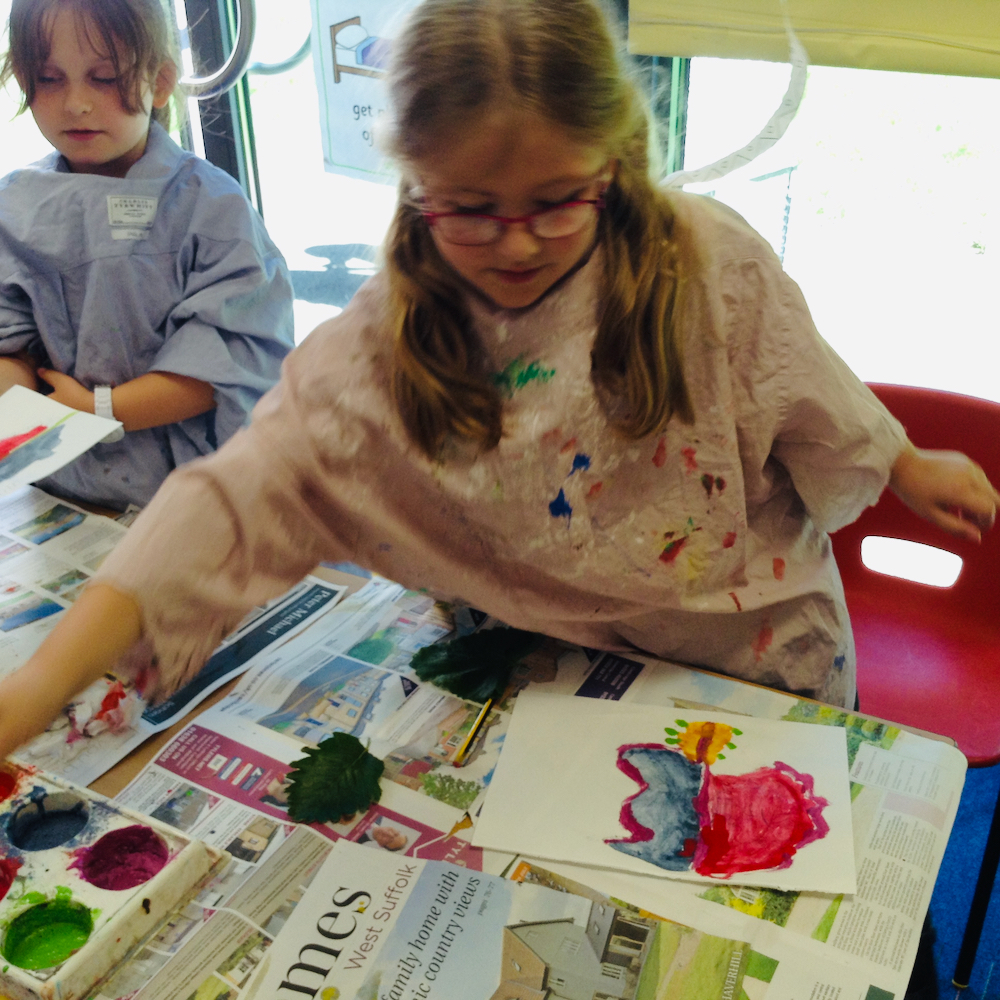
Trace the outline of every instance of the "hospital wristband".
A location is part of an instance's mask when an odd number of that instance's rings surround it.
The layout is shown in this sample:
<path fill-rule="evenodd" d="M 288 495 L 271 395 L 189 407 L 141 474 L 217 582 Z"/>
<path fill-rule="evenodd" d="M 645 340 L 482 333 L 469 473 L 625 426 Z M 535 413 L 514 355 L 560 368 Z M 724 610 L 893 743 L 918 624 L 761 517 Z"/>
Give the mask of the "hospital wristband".
<path fill-rule="evenodd" d="M 99 385 L 94 387 L 93 391 L 95 415 L 111 420 L 115 419 L 112 406 L 112 387 L 108 385 Z M 124 429 L 120 425 L 102 439 L 102 443 L 113 443 L 121 440 L 124 436 Z"/>

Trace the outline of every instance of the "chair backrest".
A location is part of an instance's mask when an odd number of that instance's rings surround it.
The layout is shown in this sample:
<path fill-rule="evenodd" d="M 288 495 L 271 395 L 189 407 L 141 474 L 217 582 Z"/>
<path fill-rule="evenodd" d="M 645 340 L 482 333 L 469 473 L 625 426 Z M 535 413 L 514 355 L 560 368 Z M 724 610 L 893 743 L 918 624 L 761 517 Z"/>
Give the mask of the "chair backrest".
<path fill-rule="evenodd" d="M 879 587 L 888 599 L 912 600 L 918 594 L 939 604 L 946 603 L 966 616 L 974 616 L 1000 623 L 1000 525 L 985 533 L 980 546 L 955 538 L 911 512 L 888 489 L 876 505 L 867 509 L 858 520 L 837 532 L 833 537 L 835 555 L 848 592 L 854 587 Z M 916 447 L 964 451 L 980 464 L 994 485 L 1000 484 L 1000 403 L 938 390 L 886 384 L 870 384 L 870 388 L 903 425 Z M 953 552 L 964 561 L 956 583 L 951 588 L 937 588 L 875 573 L 863 565 L 860 551 L 863 538 L 870 535 L 905 539 Z"/>
<path fill-rule="evenodd" d="M 862 712 L 953 737 L 974 767 L 1000 763 L 1000 524 L 984 534 L 980 545 L 955 538 L 914 514 L 887 490 L 875 506 L 867 508 L 857 521 L 832 535 L 833 548 L 844 584 L 857 646 L 859 691 Z M 903 424 L 916 447 L 963 451 L 979 463 L 994 484 L 1000 484 L 1000 403 L 935 390 L 875 383 L 871 389 Z M 951 587 L 932 586 L 873 571 L 862 563 L 861 542 L 868 536 L 882 536 L 916 542 L 953 552 L 963 560 L 958 578 Z"/>

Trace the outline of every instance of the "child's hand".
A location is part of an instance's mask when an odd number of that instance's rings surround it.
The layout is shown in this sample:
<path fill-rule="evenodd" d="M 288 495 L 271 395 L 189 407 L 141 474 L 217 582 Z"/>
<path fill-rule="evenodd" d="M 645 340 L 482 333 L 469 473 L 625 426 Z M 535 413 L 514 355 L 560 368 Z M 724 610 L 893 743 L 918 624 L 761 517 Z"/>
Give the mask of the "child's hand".
<path fill-rule="evenodd" d="M 72 408 L 90 413 L 94 413 L 94 398 L 93 393 L 72 377 L 54 370 L 43 368 L 38 368 L 37 373 L 38 377 L 52 387 L 53 391 L 49 394 L 49 398 Z"/>
<path fill-rule="evenodd" d="M 1000 500 L 1000 495 L 987 478 L 981 467 L 965 455 L 959 452 L 918 449 L 910 443 L 893 466 L 889 485 L 899 498 L 916 513 L 952 534 L 979 543 L 982 533 L 993 525 Z"/>

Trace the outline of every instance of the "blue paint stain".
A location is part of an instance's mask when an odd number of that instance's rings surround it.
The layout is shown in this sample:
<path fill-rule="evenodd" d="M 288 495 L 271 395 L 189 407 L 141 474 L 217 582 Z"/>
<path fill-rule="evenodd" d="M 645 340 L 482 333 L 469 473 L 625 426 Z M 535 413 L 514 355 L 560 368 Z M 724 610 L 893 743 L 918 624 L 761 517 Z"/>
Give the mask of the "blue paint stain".
<path fill-rule="evenodd" d="M 572 508 L 567 500 L 563 489 L 560 490 L 556 498 L 550 502 L 549 507 L 550 513 L 552 517 L 566 517 L 568 521 L 572 515 Z"/>
<path fill-rule="evenodd" d="M 627 800 L 623 806 L 620 820 L 632 836 L 627 839 L 611 839 L 604 841 L 618 851 L 649 862 L 669 871 L 691 870 L 692 845 L 697 844 L 700 824 L 694 801 L 700 790 L 704 776 L 704 766 L 689 761 L 674 751 L 649 745 L 634 745 L 619 749 L 619 768 L 643 786 L 641 791 Z"/>
<path fill-rule="evenodd" d="M 842 654 L 835 657 L 833 663 L 834 668 L 838 671 L 842 671 L 846 661 L 846 655 Z"/>
<path fill-rule="evenodd" d="M 574 457 L 572 468 L 569 475 L 571 475 L 578 471 L 587 471 L 590 467 L 591 461 L 588 455 L 581 453 L 577 453 Z"/>

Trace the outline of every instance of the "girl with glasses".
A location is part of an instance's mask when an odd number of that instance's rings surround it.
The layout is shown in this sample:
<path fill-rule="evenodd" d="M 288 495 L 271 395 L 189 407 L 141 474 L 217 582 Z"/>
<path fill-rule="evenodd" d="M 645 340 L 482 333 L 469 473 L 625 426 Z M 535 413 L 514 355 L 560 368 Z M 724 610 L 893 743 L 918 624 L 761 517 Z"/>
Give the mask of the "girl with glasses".
<path fill-rule="evenodd" d="M 888 485 L 942 527 L 972 538 L 993 521 L 998 496 L 975 464 L 958 454 L 922 452 L 815 331 L 802 297 L 767 244 L 734 213 L 710 199 L 657 189 L 646 108 L 595 0 L 425 0 L 413 12 L 394 47 L 384 141 L 401 169 L 400 198 L 380 270 L 338 317 L 319 327 L 285 363 L 282 381 L 257 407 L 251 426 L 213 456 L 175 472 L 31 662 L 0 685 L 0 754 L 38 732 L 80 688 L 140 642 L 156 656 L 162 692 L 190 679 L 249 607 L 281 592 L 321 560 L 349 560 L 440 599 L 471 604 L 515 626 L 601 649 L 637 649 L 848 706 L 855 700 L 854 654 L 846 608 L 826 533 L 852 519 Z"/>

